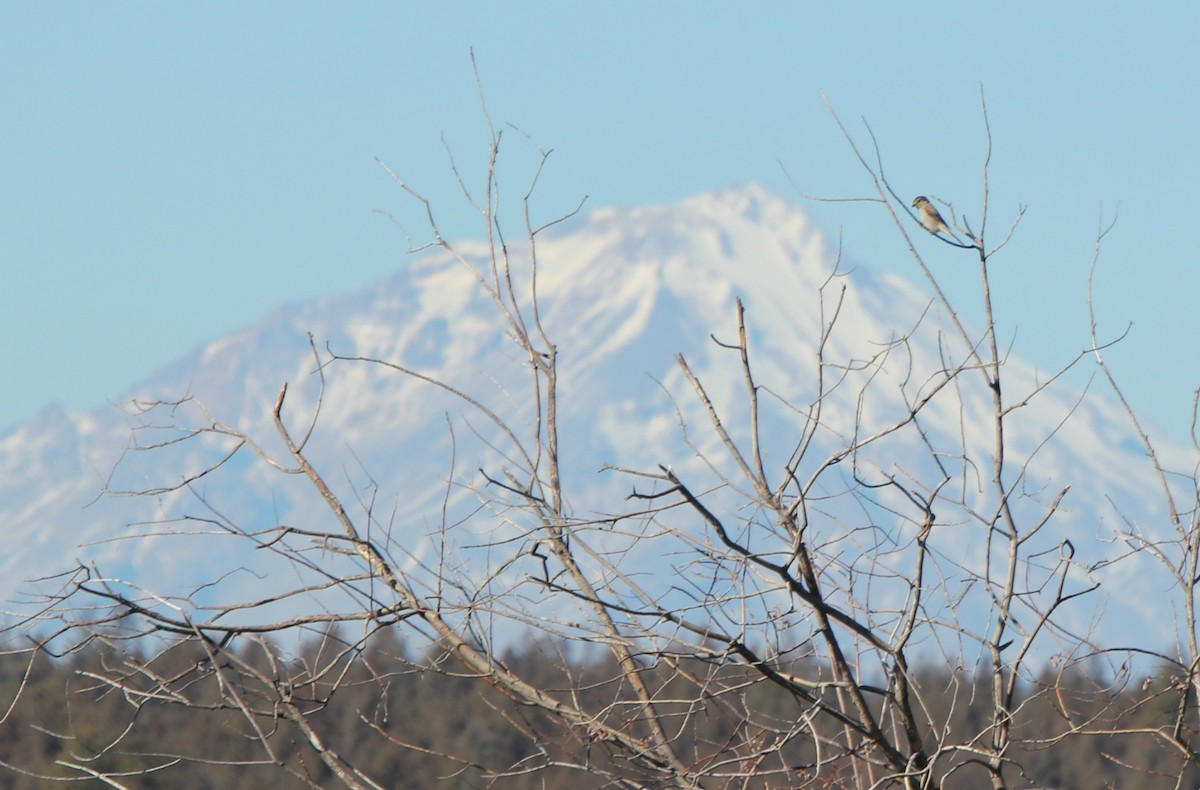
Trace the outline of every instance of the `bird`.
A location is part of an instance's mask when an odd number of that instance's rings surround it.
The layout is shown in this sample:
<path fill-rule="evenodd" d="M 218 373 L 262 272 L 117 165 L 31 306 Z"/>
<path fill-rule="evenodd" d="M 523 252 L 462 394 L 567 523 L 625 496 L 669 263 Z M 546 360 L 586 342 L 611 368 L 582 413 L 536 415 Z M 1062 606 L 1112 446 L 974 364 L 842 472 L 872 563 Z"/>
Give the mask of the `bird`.
<path fill-rule="evenodd" d="M 952 238 L 957 239 L 934 205 L 924 195 L 919 195 L 912 201 L 912 206 L 918 210 L 920 223 L 933 234 L 944 233 Z"/>

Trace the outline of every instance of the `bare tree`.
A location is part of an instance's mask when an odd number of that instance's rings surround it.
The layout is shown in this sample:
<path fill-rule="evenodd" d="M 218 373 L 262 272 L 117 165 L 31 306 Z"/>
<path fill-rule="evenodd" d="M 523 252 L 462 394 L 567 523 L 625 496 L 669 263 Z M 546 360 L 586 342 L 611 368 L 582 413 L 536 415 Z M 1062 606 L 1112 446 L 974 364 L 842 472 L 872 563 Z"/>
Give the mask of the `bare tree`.
<path fill-rule="evenodd" d="M 971 222 L 947 202 L 940 208 L 962 239 L 930 238 L 885 176 L 878 144 L 869 156 L 835 115 L 872 188 L 865 200 L 883 208 L 935 296 L 928 313 L 863 359 L 830 356 L 847 290 L 836 268 L 817 297 L 822 330 L 813 347 L 814 395 L 804 403 L 787 400 L 758 371 L 748 312 L 738 299 L 728 336 L 713 334 L 745 388 L 739 401 L 719 403 L 681 353 L 676 362 L 688 389 L 673 393 L 692 463 L 608 470 L 630 479 L 633 493 L 602 514 L 576 512 L 563 482 L 558 347 L 543 321 L 539 292 L 539 237 L 561 219 L 538 224 L 530 203 L 547 156 L 544 152 L 523 199 L 522 243 L 506 240 L 497 167 L 505 134 L 488 119 L 490 162 L 479 198 L 460 180 L 485 229 L 485 254 L 466 253 L 442 235 L 431 203 L 390 168 L 398 186 L 424 210 L 431 240 L 410 250 L 439 249 L 469 270 L 503 321 L 524 383 L 520 412 L 503 413 L 483 397 L 394 359 L 364 358 L 311 344 L 319 393 L 295 410 L 286 383 L 274 398 L 272 442 L 223 421 L 192 399 L 141 404 L 148 453 L 201 442 L 220 449 L 212 463 L 140 493 L 159 497 L 192 491 L 246 454 L 280 475 L 305 479 L 329 509 L 318 527 L 277 524 L 251 529 L 212 510 L 170 521 L 171 529 L 243 541 L 295 571 L 265 578 L 266 595 L 250 600 L 223 600 L 219 578 L 187 595 L 164 595 L 80 566 L 38 617 L 43 648 L 62 653 L 102 643 L 108 664 L 86 675 L 93 687 L 121 695 L 134 710 L 150 705 L 241 717 L 241 732 L 258 745 L 258 763 L 276 765 L 300 784 L 323 784 L 313 767 L 284 760 L 277 734 L 283 727 L 303 739 L 335 782 L 351 788 L 380 788 L 398 781 L 353 761 L 345 739 L 374 739 L 380 749 L 436 750 L 389 727 L 388 669 L 363 658 L 373 638 L 399 631 L 410 649 L 395 657 L 408 671 L 464 675 L 515 703 L 504 715 L 529 748 L 518 763 L 484 764 L 470 750 L 438 753 L 495 782 L 563 771 L 598 787 L 1027 787 L 1023 748 L 1050 748 L 1057 739 L 1118 728 L 1094 716 L 1080 722 L 1065 702 L 1054 738 L 1022 743 L 1019 724 L 1035 705 L 1061 698 L 1059 683 L 1042 672 L 1047 654 L 1068 656 L 1061 671 L 1104 653 L 1058 619 L 1064 606 L 1096 589 L 1056 519 L 1069 487 L 1046 492 L 1029 487 L 1030 464 L 1051 436 L 1024 437 L 1032 451 L 1013 450 L 1013 424 L 1020 410 L 1060 379 L 1011 383 L 994 311 L 989 266 L 1016 231 L 1021 209 L 993 244 L 989 197 L 990 130 L 986 136 L 978 219 Z M 371 502 L 340 494 L 309 449 L 321 417 L 326 380 L 354 366 L 381 367 L 459 400 L 487 449 L 479 458 L 454 459 L 449 478 L 478 498 L 469 522 L 445 518 L 433 535 L 440 550 L 420 555 L 399 532 L 384 528 Z M 1185 597 L 1189 643 L 1176 662 L 1177 686 L 1152 690 L 1180 699 L 1176 728 L 1146 728 L 1196 762 L 1192 728 L 1198 669 L 1193 591 L 1199 575 L 1194 503 L 1186 515 L 1171 502 L 1179 540 L 1166 546 L 1129 532 L 1130 551 L 1151 551 L 1170 567 Z M 552 686 L 529 678 L 504 660 L 503 634 L 532 633 L 562 645 L 577 643 L 608 672 Z M 919 251 L 931 243 L 947 244 L 978 265 L 983 331 L 971 330 Z M 360 711 L 355 730 L 331 738 L 319 724 L 324 708 L 352 684 L 378 687 L 378 707 Z M 79 762 L 70 769 L 120 788 L 136 776 L 192 761 L 229 762 L 221 754 L 146 755 L 123 774 Z M 933 431 L 924 422 L 932 404 L 949 402 L 959 417 L 956 432 Z M 634 549 L 660 558 L 661 578 L 647 579 L 624 562 Z M 931 688 L 919 669 L 930 664 L 951 668 L 950 689 Z M 762 417 L 769 411 L 789 414 L 795 433 L 781 437 Z M 486 532 L 485 566 L 465 562 L 466 547 Z M 929 332 L 936 339 L 937 365 L 923 364 L 918 346 Z M 986 393 L 987 413 L 971 411 L 978 392 Z M 296 649 L 297 635 L 316 639 L 316 649 Z M 119 751 L 137 717 L 108 747 Z M 977 550 L 963 554 L 964 530 Z"/>
<path fill-rule="evenodd" d="M 1037 685 L 1053 699 L 1052 708 L 1065 725 L 1058 735 L 1045 741 L 1050 746 L 1072 735 L 1141 746 L 1130 749 L 1136 756 L 1129 758 L 1108 755 L 1116 765 L 1142 773 L 1162 776 L 1164 787 L 1192 787 L 1200 760 L 1200 705 L 1196 704 L 1200 685 L 1200 647 L 1196 608 L 1200 561 L 1200 441 L 1196 429 L 1200 406 L 1200 389 L 1193 399 L 1191 433 L 1191 469 L 1178 470 L 1163 458 L 1159 446 L 1130 404 L 1103 352 L 1113 341 L 1101 343 L 1092 290 L 1105 237 L 1116 225 L 1116 217 L 1098 230 L 1088 284 L 1088 301 L 1094 357 L 1103 379 L 1110 385 L 1145 451 L 1156 487 L 1146 491 L 1146 502 L 1156 501 L 1168 529 L 1142 523 L 1138 514 L 1124 512 L 1114 504 L 1121 525 L 1113 541 L 1123 549 L 1112 561 L 1141 560 L 1143 572 L 1160 573 L 1162 596 L 1145 604 L 1161 622 L 1174 625 L 1175 645 L 1167 650 L 1133 642 L 1106 644 L 1083 643 L 1055 672 Z M 1081 669 L 1094 679 L 1088 686 L 1066 690 L 1065 675 Z M 1109 676 L 1107 684 L 1094 681 Z"/>

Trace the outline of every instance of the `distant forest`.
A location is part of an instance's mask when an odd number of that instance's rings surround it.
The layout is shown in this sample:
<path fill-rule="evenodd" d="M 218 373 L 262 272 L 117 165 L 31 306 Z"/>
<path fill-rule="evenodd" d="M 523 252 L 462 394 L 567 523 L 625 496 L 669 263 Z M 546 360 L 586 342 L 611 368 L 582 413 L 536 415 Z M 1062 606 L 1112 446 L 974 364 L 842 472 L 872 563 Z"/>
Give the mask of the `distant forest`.
<path fill-rule="evenodd" d="M 18 653 L 0 657 L 0 707 L 8 711 L 0 727 L 1 785 L 16 789 L 58 787 L 110 787 L 83 772 L 127 772 L 124 786 L 142 788 L 341 787 L 299 732 L 282 719 L 261 718 L 252 725 L 241 711 L 214 696 L 212 708 L 201 713 L 171 702 L 155 678 L 144 677 L 144 697 L 115 690 L 90 674 L 103 664 L 109 672 L 137 662 L 106 648 L 90 647 L 62 659 Z M 297 699 L 319 713 L 312 717 L 321 738 L 358 766 L 398 788 L 495 788 L 569 790 L 617 786 L 608 779 L 554 764 L 561 757 L 613 770 L 616 757 L 578 728 L 566 735 L 537 711 L 516 704 L 452 666 L 414 659 L 399 642 L 378 638 L 355 660 L 342 664 L 346 673 L 296 690 Z M 1185 768 L 1179 785 L 1181 754 L 1166 750 L 1151 730 L 1170 727 L 1195 700 L 1177 690 L 1170 677 L 1131 681 L 1117 694 L 1084 677 L 1045 677 L 1045 684 L 1028 684 L 1015 716 L 1013 760 L 1025 769 L 1011 786 L 1033 788 L 1167 788 L 1200 786 L 1200 768 Z M 530 681 L 553 692 L 612 701 L 612 666 L 546 642 L 507 655 L 503 661 Z M 958 704 L 957 711 L 929 710 L 934 720 L 946 720 L 964 732 L 982 732 L 992 711 L 985 678 L 927 668 L 916 677 L 926 706 Z M 724 743 L 747 736 L 743 712 L 715 697 L 702 707 L 681 687 L 679 719 L 689 725 L 677 735 L 684 750 L 702 760 L 719 761 Z M 812 739 L 796 739 L 794 746 L 763 757 L 763 780 L 752 784 L 730 779 L 739 787 L 841 786 L 839 776 L 813 771 Z M 763 684 L 746 698 L 759 716 L 784 722 L 802 708 L 776 687 Z M 666 706 L 673 704 L 672 688 L 687 666 L 658 666 L 642 670 Z M 1066 735 L 1063 707 L 1095 731 L 1113 725 L 1144 727 L 1144 735 Z M 212 676 L 211 668 L 181 645 L 176 678 Z M 940 780 L 948 788 L 982 787 L 987 779 L 967 766 Z M 324 639 L 301 650 L 295 661 L 313 664 L 337 639 Z M 266 753 L 253 728 L 267 734 L 276 762 Z M 755 674 L 727 666 L 720 672 Z"/>

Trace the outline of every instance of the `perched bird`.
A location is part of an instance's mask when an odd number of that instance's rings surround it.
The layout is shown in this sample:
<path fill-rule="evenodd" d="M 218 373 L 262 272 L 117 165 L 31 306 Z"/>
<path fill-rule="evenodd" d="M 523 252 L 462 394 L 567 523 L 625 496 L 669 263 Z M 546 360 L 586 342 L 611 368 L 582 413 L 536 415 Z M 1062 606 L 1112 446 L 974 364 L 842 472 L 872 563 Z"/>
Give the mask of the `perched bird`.
<path fill-rule="evenodd" d="M 924 196 L 917 196 L 911 205 L 918 210 L 920 223 L 933 234 L 944 233 L 952 238 L 957 239 L 934 205 Z"/>

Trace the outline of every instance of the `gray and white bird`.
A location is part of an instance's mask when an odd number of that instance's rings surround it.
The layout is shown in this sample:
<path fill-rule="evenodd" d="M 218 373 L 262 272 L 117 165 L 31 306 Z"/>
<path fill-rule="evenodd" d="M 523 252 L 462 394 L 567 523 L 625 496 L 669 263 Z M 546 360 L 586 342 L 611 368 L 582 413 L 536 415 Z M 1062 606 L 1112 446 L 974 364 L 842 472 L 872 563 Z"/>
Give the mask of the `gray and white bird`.
<path fill-rule="evenodd" d="M 918 195 L 911 205 L 918 210 L 920 223 L 933 234 L 943 233 L 952 238 L 957 239 L 935 206 L 924 195 Z"/>

